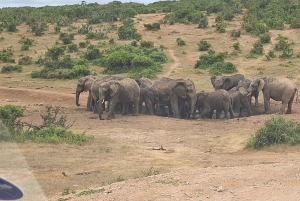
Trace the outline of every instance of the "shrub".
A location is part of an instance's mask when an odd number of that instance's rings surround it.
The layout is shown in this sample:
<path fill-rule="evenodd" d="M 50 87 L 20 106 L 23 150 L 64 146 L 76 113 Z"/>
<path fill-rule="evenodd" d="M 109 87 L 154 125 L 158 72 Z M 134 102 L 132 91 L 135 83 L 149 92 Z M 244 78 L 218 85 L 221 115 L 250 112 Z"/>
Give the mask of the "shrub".
<path fill-rule="evenodd" d="M 79 47 L 82 48 L 86 48 L 87 47 L 87 43 L 85 42 L 79 42 Z"/>
<path fill-rule="evenodd" d="M 210 74 L 216 75 L 220 75 L 224 73 L 233 73 L 237 72 L 237 69 L 235 65 L 230 62 L 217 62 L 213 64 L 209 71 Z"/>
<path fill-rule="evenodd" d="M 233 50 L 240 51 L 240 43 L 238 42 L 236 43 L 234 43 L 232 47 L 235 49 Z"/>
<path fill-rule="evenodd" d="M 138 42 L 135 40 L 131 42 L 131 45 L 135 47 L 139 46 L 138 45 Z"/>
<path fill-rule="evenodd" d="M 246 146 L 248 148 L 260 149 L 261 148 L 277 144 L 282 144 L 295 145 L 300 143 L 300 123 L 293 120 L 289 120 L 285 119 L 282 117 L 274 117 L 265 121 L 264 126 L 256 131 L 254 136 L 249 140 Z"/>
<path fill-rule="evenodd" d="M 133 69 L 139 69 L 151 67 L 153 64 L 154 66 L 154 62 L 150 57 L 142 56 L 136 56 L 132 59 L 131 63 L 131 67 L 132 65 Z"/>
<path fill-rule="evenodd" d="M 32 58 L 33 57 L 26 56 L 24 57 L 22 57 L 18 62 L 19 65 L 31 65 L 33 63 Z"/>
<path fill-rule="evenodd" d="M 177 41 L 177 45 L 182 46 L 186 44 L 185 41 L 180 38 L 177 38 L 176 41 Z"/>
<path fill-rule="evenodd" d="M 144 24 L 144 26 L 147 30 L 151 30 L 155 31 L 160 30 L 160 23 L 154 23 L 150 24 Z"/>
<path fill-rule="evenodd" d="M 211 46 L 212 45 L 205 40 L 201 40 L 198 44 L 197 42 L 198 48 L 198 50 L 201 51 L 207 51 Z"/>
<path fill-rule="evenodd" d="M 68 52 L 77 52 L 78 50 L 78 46 L 76 44 L 72 43 L 67 46 L 68 50 Z"/>
<path fill-rule="evenodd" d="M 23 69 L 22 68 L 20 65 L 16 65 L 14 66 L 10 65 L 6 65 L 2 67 L 1 72 L 1 73 L 5 73 L 18 72 L 22 72 Z"/>
<path fill-rule="evenodd" d="M 66 44 L 71 44 L 72 42 L 73 39 L 74 41 L 74 34 L 73 33 L 69 34 L 61 32 L 59 38 L 59 39 L 63 41 L 63 44 L 68 45 Z"/>
<path fill-rule="evenodd" d="M 222 21 L 223 22 L 220 22 L 216 23 L 216 31 L 220 33 L 225 33 L 226 32 L 225 27 L 226 29 L 226 23 Z"/>
<path fill-rule="evenodd" d="M 200 60 L 197 60 L 196 65 L 195 63 L 195 68 L 205 69 L 209 68 L 215 63 L 220 62 L 224 62 L 225 56 L 225 54 L 223 53 L 219 53 L 217 54 L 213 51 L 211 51 L 207 54 L 203 54 L 200 56 Z"/>
<path fill-rule="evenodd" d="M 269 33 L 265 33 L 258 38 L 260 38 L 260 42 L 263 43 L 269 43 L 271 41 L 271 37 Z"/>
<path fill-rule="evenodd" d="M 236 37 L 240 37 L 241 33 L 241 31 L 239 30 L 232 30 L 230 33 L 231 37 L 238 38 Z"/>
<path fill-rule="evenodd" d="M 9 105 L 1 106 L 0 107 L 0 118 L 5 126 L 10 130 L 13 128 L 14 128 L 14 124 L 17 118 L 22 117 L 24 114 L 24 110 L 19 106 L 12 105 L 8 104 Z"/>
<path fill-rule="evenodd" d="M 11 63 L 15 63 L 15 61 L 12 57 L 14 56 L 12 51 L 2 50 L 4 51 L 0 52 L 0 59 L 2 62 Z"/>
<path fill-rule="evenodd" d="M 256 41 L 253 45 L 253 47 L 250 52 L 251 54 L 258 55 L 262 55 L 263 53 L 263 46 L 261 42 L 260 41 Z"/>
<path fill-rule="evenodd" d="M 88 60 L 94 60 L 100 58 L 101 56 L 100 50 L 98 48 L 94 48 L 94 47 L 92 48 L 87 50 L 84 54 L 84 58 Z"/>
<path fill-rule="evenodd" d="M 150 48 L 154 46 L 154 43 L 151 41 L 142 40 L 140 43 L 140 46 L 146 48 Z"/>

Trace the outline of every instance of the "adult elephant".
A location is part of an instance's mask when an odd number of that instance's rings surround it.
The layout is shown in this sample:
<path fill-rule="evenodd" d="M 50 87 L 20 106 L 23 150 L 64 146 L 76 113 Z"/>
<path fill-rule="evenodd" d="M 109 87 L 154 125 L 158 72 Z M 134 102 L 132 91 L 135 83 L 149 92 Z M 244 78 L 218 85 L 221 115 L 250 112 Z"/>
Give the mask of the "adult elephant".
<path fill-rule="evenodd" d="M 176 118 L 180 118 L 179 103 L 179 98 L 181 98 L 185 100 L 190 102 L 191 106 L 189 113 L 190 115 L 194 115 L 195 105 L 197 100 L 195 86 L 192 80 L 188 79 L 172 79 L 164 77 L 154 83 L 151 87 L 152 88 L 157 91 L 159 99 L 159 104 L 160 108 L 164 110 L 165 106 L 168 106 L 169 110 L 169 115 L 170 115 Z"/>
<path fill-rule="evenodd" d="M 248 90 L 249 95 L 255 90 L 259 92 L 261 91 L 263 92 L 264 102 L 264 108 L 266 113 L 270 113 L 270 98 L 276 101 L 282 101 L 282 105 L 280 109 L 280 113 L 283 114 L 285 111 L 287 106 L 287 108 L 286 114 L 290 114 L 292 110 L 292 106 L 295 95 L 297 91 L 297 87 L 296 86 L 292 81 L 287 78 L 280 78 L 266 77 L 262 77 L 264 78 L 259 78 L 255 79 L 251 82 L 249 87 Z"/>
<path fill-rule="evenodd" d="M 87 106 L 86 107 L 88 111 L 92 111 L 91 100 L 91 91 L 90 93 L 91 86 L 95 79 L 97 79 L 97 77 L 96 76 L 92 76 L 88 75 L 90 76 L 80 77 L 82 78 L 78 79 L 76 91 L 76 105 L 79 106 L 80 106 L 79 99 L 80 94 L 83 92 L 84 92 L 88 91 L 89 93 L 87 102 Z"/>
<path fill-rule="evenodd" d="M 255 90 L 253 90 L 249 96 L 248 94 L 248 100 L 251 107 L 252 97 L 256 98 L 255 99 L 255 106 L 258 106 L 258 100 L 259 92 Z M 247 90 L 249 87 L 251 83 L 252 82 L 248 79 L 243 79 L 245 80 L 240 80 L 238 83 L 238 87 L 242 87 Z"/>
<path fill-rule="evenodd" d="M 250 105 L 249 98 L 247 90 L 247 88 L 245 89 L 244 87 L 238 86 L 239 87 L 234 87 L 228 91 L 229 94 L 232 100 L 232 107 L 233 109 L 237 109 L 239 110 L 239 114 L 238 117 L 242 117 L 242 113 L 243 109 L 246 109 L 249 117 L 250 115 L 251 117 L 252 113 Z"/>
<path fill-rule="evenodd" d="M 109 106 L 108 115 L 107 119 L 109 120 L 113 118 L 115 118 L 114 111 L 115 105 L 119 102 L 123 103 L 123 111 L 125 110 L 129 103 L 132 103 L 134 108 L 133 109 L 133 115 L 138 115 L 138 108 L 140 93 L 140 89 L 138 85 L 134 79 L 128 78 L 123 78 L 125 79 L 117 80 L 112 80 L 101 83 L 98 88 L 99 94 L 99 101 L 98 112 L 100 121 L 105 119 L 102 116 L 102 109 L 101 104 L 102 100 L 103 100 L 108 97 L 109 99 Z"/>
<path fill-rule="evenodd" d="M 157 92 L 150 86 L 154 83 L 149 79 L 147 78 L 139 78 L 141 79 L 136 79 L 136 81 L 140 88 L 140 92 L 139 109 L 139 113 L 142 112 L 143 107 L 142 106 L 144 102 L 145 104 L 145 113 L 153 115 L 154 114 L 153 109 L 157 103 L 158 101 L 158 96 Z M 152 105 L 152 107 L 149 106 Z"/>
<path fill-rule="evenodd" d="M 196 107 L 200 108 L 201 112 L 200 113 L 202 118 L 206 118 L 208 114 L 208 118 L 212 118 L 214 110 L 216 110 L 216 119 L 220 119 L 221 112 L 224 111 L 225 118 L 228 118 L 228 111 L 230 114 L 230 118 L 234 118 L 233 112 L 232 109 L 232 100 L 228 92 L 228 91 L 221 89 L 216 90 L 216 91 L 208 93 L 204 92 L 204 91 L 197 93 L 197 103 Z"/>
<path fill-rule="evenodd" d="M 245 79 L 244 75 L 240 74 L 234 74 L 236 75 L 226 76 L 215 76 L 215 75 L 211 77 L 211 83 L 213 86 L 215 90 L 222 89 L 227 90 L 227 91 L 236 86 L 237 86 L 239 81 Z"/>
<path fill-rule="evenodd" d="M 95 79 L 93 83 L 92 82 L 91 91 L 91 101 L 90 105 L 93 107 L 93 112 L 96 113 L 98 112 L 98 104 L 97 104 L 99 100 L 99 88 L 100 84 L 101 84 L 108 81 L 113 80 L 120 80 L 124 79 L 124 77 L 116 76 L 106 76 L 104 77 Z M 105 109 L 105 101 L 109 101 L 109 97 L 108 96 L 104 98 L 102 103 L 102 99 L 101 102 L 103 109 Z"/>

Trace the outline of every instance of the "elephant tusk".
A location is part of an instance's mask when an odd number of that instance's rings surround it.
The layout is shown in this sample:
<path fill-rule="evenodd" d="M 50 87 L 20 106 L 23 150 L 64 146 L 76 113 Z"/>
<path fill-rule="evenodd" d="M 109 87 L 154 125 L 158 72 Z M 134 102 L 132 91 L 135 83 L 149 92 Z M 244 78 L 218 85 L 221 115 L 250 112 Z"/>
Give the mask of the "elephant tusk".
<path fill-rule="evenodd" d="M 247 96 L 250 96 L 251 94 L 252 93 L 248 93 Z"/>

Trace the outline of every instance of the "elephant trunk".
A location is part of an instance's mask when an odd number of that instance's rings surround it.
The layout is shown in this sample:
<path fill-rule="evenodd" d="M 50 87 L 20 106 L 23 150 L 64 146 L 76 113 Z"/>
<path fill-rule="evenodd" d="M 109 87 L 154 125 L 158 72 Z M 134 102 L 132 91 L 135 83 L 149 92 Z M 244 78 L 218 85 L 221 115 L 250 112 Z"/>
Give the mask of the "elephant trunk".
<path fill-rule="evenodd" d="M 193 119 L 195 116 L 195 109 L 197 101 L 197 95 L 196 94 L 190 97 L 190 104 L 191 104 L 190 108 L 190 112 L 189 112 Z"/>
<path fill-rule="evenodd" d="M 99 96 L 98 105 L 98 110 L 99 118 L 100 120 L 104 120 L 103 116 L 102 118 L 103 109 L 102 104 L 103 98 Z"/>
<path fill-rule="evenodd" d="M 81 92 L 80 91 L 76 91 L 76 105 L 79 106 L 80 106 L 79 101 L 79 97 Z"/>

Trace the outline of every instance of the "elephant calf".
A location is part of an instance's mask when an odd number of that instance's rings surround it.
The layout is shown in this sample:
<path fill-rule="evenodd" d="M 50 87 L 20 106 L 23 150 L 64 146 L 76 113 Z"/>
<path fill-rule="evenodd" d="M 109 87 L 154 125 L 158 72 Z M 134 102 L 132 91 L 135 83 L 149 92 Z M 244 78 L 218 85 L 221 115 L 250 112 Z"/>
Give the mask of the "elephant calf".
<path fill-rule="evenodd" d="M 243 116 L 242 115 L 242 110 L 245 108 L 247 111 L 249 117 L 250 115 L 251 117 L 252 113 L 250 106 L 248 93 L 246 89 L 242 87 L 235 87 L 231 89 L 228 92 L 232 100 L 232 108 L 235 109 L 239 109 L 239 117 Z"/>
<path fill-rule="evenodd" d="M 208 93 L 204 92 L 204 91 L 197 93 L 197 101 L 196 106 L 197 108 L 201 108 L 201 112 L 200 113 L 202 118 L 206 118 L 206 116 L 209 112 L 209 118 L 212 118 L 214 110 L 216 110 L 216 118 L 219 119 L 222 111 L 224 111 L 225 118 L 228 118 L 228 111 L 230 114 L 230 118 L 234 118 L 233 112 L 232 109 L 232 100 L 229 94 L 226 90 L 220 89 L 216 90 L 216 91 Z"/>
<path fill-rule="evenodd" d="M 211 79 L 211 83 L 213 86 L 215 90 L 222 89 L 227 90 L 227 91 L 236 86 L 237 86 L 239 81 L 245 79 L 244 75 L 240 74 L 234 74 L 236 75 L 226 76 L 212 76 Z"/>
<path fill-rule="evenodd" d="M 251 107 L 252 97 L 255 97 L 255 106 L 258 106 L 258 100 L 259 92 L 257 90 L 253 90 L 249 96 L 248 94 L 249 103 Z M 245 80 L 240 80 L 238 83 L 238 87 L 242 87 L 247 90 L 249 87 L 251 83 L 252 82 L 248 79 L 243 79 Z"/>

